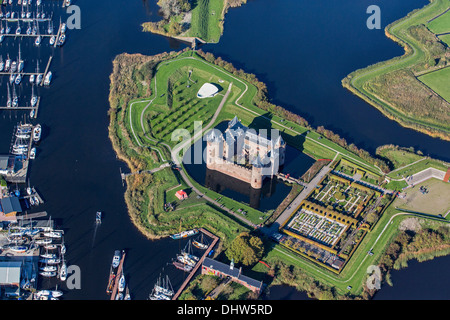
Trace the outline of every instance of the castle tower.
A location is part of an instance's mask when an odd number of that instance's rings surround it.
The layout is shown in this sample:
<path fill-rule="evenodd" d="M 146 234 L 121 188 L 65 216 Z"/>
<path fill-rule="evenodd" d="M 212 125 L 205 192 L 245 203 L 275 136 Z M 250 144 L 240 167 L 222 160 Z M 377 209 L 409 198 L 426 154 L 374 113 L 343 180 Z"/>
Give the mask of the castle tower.
<path fill-rule="evenodd" d="M 212 130 L 211 132 L 207 134 L 206 139 L 207 143 L 206 152 L 206 164 L 208 168 L 213 169 L 215 168 L 216 164 L 218 164 L 221 157 L 220 146 L 221 148 L 221 140 L 215 130 Z"/>
<path fill-rule="evenodd" d="M 262 174 L 263 165 L 259 156 L 258 154 L 252 164 L 251 180 L 250 183 L 253 189 L 258 189 L 262 188 L 263 182 L 263 172 Z"/>

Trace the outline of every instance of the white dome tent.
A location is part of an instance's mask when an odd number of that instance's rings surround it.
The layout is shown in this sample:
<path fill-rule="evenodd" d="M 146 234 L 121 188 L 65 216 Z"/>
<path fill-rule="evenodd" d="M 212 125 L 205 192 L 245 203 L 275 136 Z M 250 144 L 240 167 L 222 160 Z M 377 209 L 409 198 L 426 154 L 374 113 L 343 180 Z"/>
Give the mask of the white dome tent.
<path fill-rule="evenodd" d="M 200 98 L 208 98 L 213 97 L 218 93 L 219 89 L 214 84 L 210 83 L 205 83 L 200 89 L 197 94 L 197 97 Z"/>

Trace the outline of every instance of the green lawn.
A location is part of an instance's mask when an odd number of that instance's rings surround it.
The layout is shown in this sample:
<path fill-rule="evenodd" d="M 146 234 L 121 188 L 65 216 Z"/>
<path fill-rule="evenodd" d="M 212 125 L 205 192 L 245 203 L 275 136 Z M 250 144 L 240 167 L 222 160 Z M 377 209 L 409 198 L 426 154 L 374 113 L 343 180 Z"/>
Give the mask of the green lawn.
<path fill-rule="evenodd" d="M 433 32 L 437 34 L 441 33 L 450 32 L 450 11 L 447 11 L 447 12 L 438 18 L 428 23 L 428 28 Z"/>
<path fill-rule="evenodd" d="M 450 102 L 450 67 L 432 72 L 419 77 L 419 80 L 429 87 L 447 101 Z"/>
<path fill-rule="evenodd" d="M 439 37 L 441 41 L 442 41 L 448 45 L 449 47 L 450 45 L 450 34 L 446 34 L 448 35 L 443 35 Z"/>
<path fill-rule="evenodd" d="M 191 24 L 188 36 L 197 37 L 207 42 L 217 43 L 222 35 L 224 0 L 196 0 L 196 5 L 193 6 Z"/>

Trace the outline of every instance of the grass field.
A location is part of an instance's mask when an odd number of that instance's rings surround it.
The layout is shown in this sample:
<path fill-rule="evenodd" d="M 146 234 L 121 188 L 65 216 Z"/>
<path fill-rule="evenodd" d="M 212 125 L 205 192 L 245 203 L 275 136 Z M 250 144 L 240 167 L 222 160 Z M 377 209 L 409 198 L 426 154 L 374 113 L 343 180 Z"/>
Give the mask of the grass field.
<path fill-rule="evenodd" d="M 447 101 L 450 102 L 450 67 L 432 72 L 419 77 L 417 78 Z M 450 128 L 450 123 L 449 126 Z"/>
<path fill-rule="evenodd" d="M 417 185 L 413 188 L 406 189 L 404 193 L 406 194 L 405 198 L 397 198 L 393 204 L 393 206 L 403 209 L 434 215 L 443 215 L 450 210 L 450 184 L 436 179 L 430 179 Z M 423 194 L 420 190 L 421 186 L 425 187 L 430 192 Z"/>
<path fill-rule="evenodd" d="M 215 43 L 218 42 L 222 34 L 223 24 L 223 18 L 224 0 L 196 0 L 196 4 L 192 11 L 192 17 L 190 29 L 186 35 L 189 36 L 197 37 L 207 42 L 211 42 Z"/>
<path fill-rule="evenodd" d="M 442 15 L 438 18 L 428 23 L 428 28 L 433 32 L 437 34 L 441 33 L 450 32 L 450 11 L 447 11 L 446 13 Z"/>
<path fill-rule="evenodd" d="M 440 40 L 447 44 L 450 48 L 450 34 L 446 34 L 448 35 L 443 35 L 439 36 Z"/>

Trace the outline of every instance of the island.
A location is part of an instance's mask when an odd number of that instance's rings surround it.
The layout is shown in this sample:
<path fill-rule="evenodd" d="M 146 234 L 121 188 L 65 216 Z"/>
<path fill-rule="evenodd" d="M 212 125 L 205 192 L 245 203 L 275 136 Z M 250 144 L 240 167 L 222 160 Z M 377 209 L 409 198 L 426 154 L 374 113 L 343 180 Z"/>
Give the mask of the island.
<path fill-rule="evenodd" d="M 181 51 L 148 56 L 137 54 L 121 54 L 115 58 L 111 75 L 109 136 L 118 157 L 127 163 L 130 171 L 121 175 L 127 186 L 125 198 L 130 217 L 139 230 L 150 239 L 172 236 L 186 230 L 206 229 L 219 239 L 213 255 L 224 265 L 237 265 L 265 285 L 289 284 L 317 299 L 368 299 L 377 291 L 369 283 L 371 274 L 367 271 L 370 266 L 378 266 L 384 280 L 389 281 L 390 269 L 406 266 L 409 259 L 428 259 L 449 253 L 450 164 L 424 156 L 419 150 L 390 145 L 378 147 L 376 156 L 356 147 L 324 127 L 312 128 L 305 119 L 269 102 L 266 86 L 254 76 L 211 54 L 199 50 L 185 49 Z M 252 205 L 229 197 L 189 175 L 186 153 L 200 142 L 222 141 L 211 133 L 222 125 L 244 135 L 247 130 L 275 130 L 280 133 L 279 146 L 286 144 L 286 157 L 293 152 L 301 152 L 309 168 L 300 176 L 290 175 L 287 167 L 266 179 L 262 186 L 276 180 L 290 187 L 290 193 L 272 210 L 260 210 Z M 202 299 L 209 297 L 228 299 L 257 298 L 259 294 L 245 286 L 217 293 L 217 288 L 222 280 L 205 271 L 182 292 L 181 299 Z M 240 166 L 251 172 L 258 162 L 243 162 Z M 225 149 L 219 149 L 218 158 L 226 155 Z M 222 172 L 231 179 L 233 170 Z M 236 161 L 236 153 L 230 153 L 232 159 Z M 257 190 L 262 185 L 255 185 L 250 189 Z"/>

